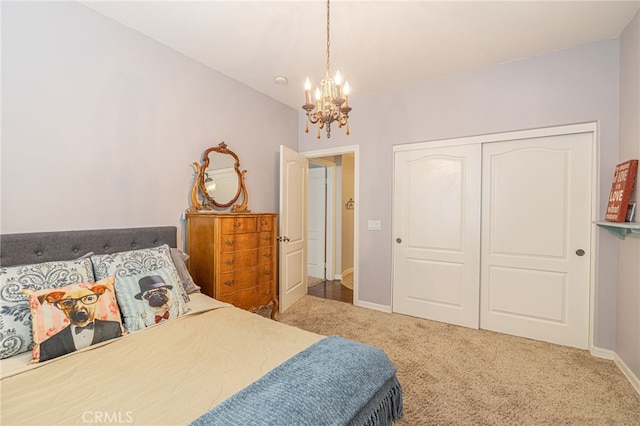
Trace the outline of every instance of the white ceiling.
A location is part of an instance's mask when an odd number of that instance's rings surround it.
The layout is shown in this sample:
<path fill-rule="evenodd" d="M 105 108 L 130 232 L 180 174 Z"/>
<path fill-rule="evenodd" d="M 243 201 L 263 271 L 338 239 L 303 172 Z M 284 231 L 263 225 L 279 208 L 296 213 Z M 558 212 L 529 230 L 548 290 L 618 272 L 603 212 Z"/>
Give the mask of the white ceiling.
<path fill-rule="evenodd" d="M 640 1 L 398 1 L 332 0 L 331 5 L 331 74 L 339 69 L 352 88 L 352 97 L 388 90 L 436 77 L 546 53 L 600 40 L 618 37 L 640 7 Z M 322 0 L 288 1 L 192 1 L 83 1 L 86 5 L 214 69 L 296 109 L 304 103 L 303 86 L 306 77 L 310 77 L 315 87 L 324 75 L 326 56 L 326 2 Z M 275 85 L 273 78 L 279 74 L 287 75 L 289 83 L 284 86 Z"/>

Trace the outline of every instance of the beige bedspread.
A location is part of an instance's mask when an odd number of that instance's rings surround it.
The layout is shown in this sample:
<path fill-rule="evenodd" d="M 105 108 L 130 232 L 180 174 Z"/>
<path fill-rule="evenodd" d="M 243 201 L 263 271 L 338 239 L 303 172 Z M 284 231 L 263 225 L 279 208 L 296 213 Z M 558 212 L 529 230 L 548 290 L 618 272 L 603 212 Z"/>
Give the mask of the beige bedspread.
<path fill-rule="evenodd" d="M 302 350 L 321 339 L 322 336 L 291 327 L 227 305 L 206 302 L 205 296 L 196 295 L 193 305 L 202 312 L 190 314 L 145 330 L 130 334 L 105 345 L 74 353 L 20 373 L 4 377 L 1 382 L 1 411 L 0 424 L 5 425 L 133 424 L 142 425 L 185 425 Z"/>

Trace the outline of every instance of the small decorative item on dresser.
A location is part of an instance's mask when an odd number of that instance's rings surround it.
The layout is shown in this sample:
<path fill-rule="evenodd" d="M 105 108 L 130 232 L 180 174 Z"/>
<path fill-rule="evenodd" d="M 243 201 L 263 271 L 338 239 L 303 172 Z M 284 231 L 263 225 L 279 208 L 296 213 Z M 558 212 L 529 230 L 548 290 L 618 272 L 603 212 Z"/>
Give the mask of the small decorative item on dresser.
<path fill-rule="evenodd" d="M 616 166 L 605 217 L 605 221 L 616 222 L 625 222 L 627 219 L 627 210 L 629 206 L 629 201 L 632 193 L 638 166 L 638 160 L 628 160 Z"/>

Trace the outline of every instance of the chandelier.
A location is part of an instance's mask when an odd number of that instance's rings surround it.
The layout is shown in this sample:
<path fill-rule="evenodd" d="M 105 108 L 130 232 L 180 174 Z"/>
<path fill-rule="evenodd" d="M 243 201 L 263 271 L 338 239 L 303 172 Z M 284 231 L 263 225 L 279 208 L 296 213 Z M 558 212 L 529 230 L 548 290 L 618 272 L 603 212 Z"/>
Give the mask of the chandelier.
<path fill-rule="evenodd" d="M 318 125 L 318 131 L 317 138 L 320 139 L 321 129 L 326 128 L 327 139 L 331 137 L 331 122 L 337 122 L 339 129 L 346 125 L 346 135 L 350 135 L 348 119 L 351 109 L 348 105 L 349 86 L 347 81 L 342 86 L 342 79 L 340 73 L 336 72 L 335 79 L 330 78 L 330 2 L 327 0 L 327 27 L 326 31 L 327 37 L 326 62 L 325 77 L 321 80 L 320 85 L 315 91 L 315 104 L 311 102 L 311 83 L 308 77 L 305 82 L 305 104 L 301 107 L 306 111 L 307 119 L 305 125 L 305 133 L 309 132 L 308 126 L 309 122 Z"/>

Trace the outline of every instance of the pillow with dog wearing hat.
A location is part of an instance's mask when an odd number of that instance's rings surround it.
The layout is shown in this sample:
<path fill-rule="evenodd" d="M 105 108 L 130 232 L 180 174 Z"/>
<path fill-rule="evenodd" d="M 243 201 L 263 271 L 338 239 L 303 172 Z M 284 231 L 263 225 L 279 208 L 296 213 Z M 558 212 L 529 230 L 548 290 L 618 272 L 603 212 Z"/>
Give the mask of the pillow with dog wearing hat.
<path fill-rule="evenodd" d="M 32 351 L 34 362 L 49 360 L 95 344 L 119 337 L 125 333 L 122 324 L 114 290 L 114 277 L 109 277 L 97 282 L 92 282 L 71 285 L 53 289 L 46 289 L 35 291 L 23 290 L 29 297 L 29 306 L 32 316 L 33 338 L 35 344 Z"/>
<path fill-rule="evenodd" d="M 170 248 L 166 243 L 160 246 L 149 248 L 109 254 L 94 255 L 90 257 L 93 267 L 93 269 L 96 279 L 101 279 L 107 276 L 115 276 L 116 280 L 133 275 L 139 276 L 141 274 L 152 275 L 151 273 L 162 268 L 170 268 L 173 277 L 172 281 L 180 284 L 180 277 L 171 254 Z M 189 301 L 189 297 L 183 286 L 179 284 L 178 288 L 174 287 L 182 297 L 185 303 Z"/>
<path fill-rule="evenodd" d="M 117 299 L 123 316 L 125 329 L 129 332 L 136 331 L 184 315 L 188 310 L 179 290 L 180 285 L 176 280 L 171 268 L 161 268 L 150 272 L 124 277 L 117 277 L 115 286 Z"/>

